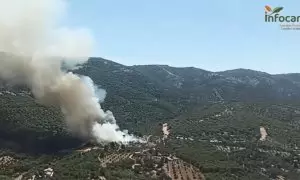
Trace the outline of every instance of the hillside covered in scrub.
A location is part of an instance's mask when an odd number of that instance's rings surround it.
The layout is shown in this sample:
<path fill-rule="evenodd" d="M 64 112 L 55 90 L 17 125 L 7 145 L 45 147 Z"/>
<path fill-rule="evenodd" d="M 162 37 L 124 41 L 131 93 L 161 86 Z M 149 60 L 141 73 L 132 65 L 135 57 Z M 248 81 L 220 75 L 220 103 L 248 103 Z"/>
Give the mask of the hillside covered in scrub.
<path fill-rule="evenodd" d="M 107 93 L 106 99 L 101 105 L 103 109 L 112 111 L 121 129 L 126 129 L 137 136 L 150 135 L 161 138 L 161 125 L 166 122 L 170 128 L 170 134 L 164 145 L 159 145 L 159 152 L 172 154 L 201 171 L 207 179 L 263 179 L 277 178 L 281 176 L 287 179 L 299 179 L 300 173 L 300 135 L 299 131 L 300 119 L 300 74 L 282 74 L 274 75 L 246 69 L 239 69 L 220 72 L 212 72 L 191 67 L 179 68 L 161 65 L 125 66 L 105 59 L 97 58 L 91 58 L 88 62 L 73 72 L 88 76 L 101 88 L 105 89 Z M 63 120 L 63 116 L 58 108 L 40 105 L 26 88 L 13 87 L 3 83 L 0 90 L 0 158 L 8 156 L 14 159 L 13 163 L 1 168 L 0 175 L 8 178 L 17 176 L 23 173 L 41 172 L 49 166 L 53 168 L 56 179 L 85 179 L 92 175 L 96 177 L 102 176 L 108 179 L 147 179 L 145 174 L 134 171 L 131 166 L 127 166 L 121 161 L 106 167 L 99 168 L 98 154 L 103 153 L 103 157 L 108 156 L 110 152 L 102 150 L 96 150 L 81 154 L 73 150 L 82 147 L 88 140 L 72 136 L 66 127 Z M 261 140 L 260 127 L 264 127 L 268 135 L 265 140 Z M 129 154 L 136 151 L 135 147 L 128 147 Z"/>

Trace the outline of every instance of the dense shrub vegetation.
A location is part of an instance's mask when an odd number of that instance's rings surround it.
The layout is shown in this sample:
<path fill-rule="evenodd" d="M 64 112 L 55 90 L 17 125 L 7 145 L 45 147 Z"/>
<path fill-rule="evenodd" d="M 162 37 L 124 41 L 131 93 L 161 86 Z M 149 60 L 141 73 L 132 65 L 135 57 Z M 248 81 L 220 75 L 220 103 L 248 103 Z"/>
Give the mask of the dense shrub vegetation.
<path fill-rule="evenodd" d="M 208 179 L 266 179 L 282 175 L 290 179 L 296 179 L 300 176 L 297 172 L 299 165 L 299 155 L 300 135 L 299 131 L 300 109 L 300 79 L 296 74 L 280 75 L 270 75 L 265 73 L 241 69 L 215 73 L 194 68 L 177 68 L 156 65 L 146 66 L 125 66 L 103 59 L 91 58 L 89 62 L 74 72 L 90 76 L 96 84 L 107 91 L 107 96 L 102 106 L 106 110 L 111 110 L 114 114 L 120 127 L 127 129 L 132 133 L 141 135 L 146 134 L 160 135 L 161 123 L 167 122 L 171 128 L 171 135 L 164 147 L 160 147 L 161 151 L 171 152 L 200 168 Z M 13 95 L 5 92 L 6 88 L 1 90 L 0 99 L 0 140 L 1 156 L 9 155 L 15 158 L 18 162 L 8 168 L 0 168 L 0 179 L 15 176 L 19 173 L 27 172 L 26 176 L 37 174 L 49 166 L 55 167 L 55 179 L 76 179 L 103 176 L 110 180 L 117 179 L 146 179 L 140 174 L 136 174 L 126 166 L 117 164 L 104 168 L 100 168 L 97 159 L 99 152 L 94 152 L 84 155 L 62 151 L 80 146 L 85 141 L 73 136 L 68 132 L 59 109 L 55 107 L 46 107 L 39 104 L 30 96 L 19 93 L 25 88 L 13 88 L 8 90 L 17 94 Z M 260 135 L 259 129 L 261 125 L 267 129 L 268 137 L 266 141 L 259 141 Z"/>

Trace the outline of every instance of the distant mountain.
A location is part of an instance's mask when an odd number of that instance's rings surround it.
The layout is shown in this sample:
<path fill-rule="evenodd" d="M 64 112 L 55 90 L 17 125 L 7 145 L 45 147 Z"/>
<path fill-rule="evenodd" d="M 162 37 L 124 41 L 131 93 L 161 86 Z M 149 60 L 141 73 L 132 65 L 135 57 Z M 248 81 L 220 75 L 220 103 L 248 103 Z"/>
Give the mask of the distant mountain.
<path fill-rule="evenodd" d="M 145 100 L 156 99 L 167 100 L 172 102 L 205 103 L 222 99 L 225 101 L 254 101 L 277 100 L 294 100 L 300 98 L 300 74 L 285 74 L 271 75 L 267 73 L 246 69 L 238 69 L 219 72 L 212 72 L 192 67 L 180 68 L 171 67 L 166 65 L 149 65 L 127 66 L 115 63 L 111 61 L 99 58 L 92 58 L 77 72 L 92 77 L 96 83 L 108 90 L 108 93 L 115 94 L 122 96 L 128 96 L 128 92 L 133 93 L 128 99 L 141 99 Z M 216 92 L 220 95 L 216 97 Z M 116 86 L 121 87 L 116 89 Z"/>
<path fill-rule="evenodd" d="M 285 175 L 291 179 L 298 176 L 297 172 L 300 160 L 298 149 L 300 145 L 300 74 L 282 74 L 272 75 L 267 73 L 246 69 L 238 69 L 219 72 L 212 72 L 192 67 L 177 68 L 165 65 L 148 65 L 126 66 L 101 58 L 90 58 L 88 62 L 73 72 L 88 76 L 99 86 L 107 91 L 107 97 L 101 105 L 104 109 L 112 111 L 122 129 L 126 129 L 135 134 L 144 134 L 161 135 L 161 130 L 159 124 L 167 122 L 171 128 L 170 140 L 167 142 L 166 149 L 178 155 L 186 161 L 203 168 L 205 175 L 211 179 L 219 179 L 226 176 L 226 179 L 264 179 L 273 178 L 279 175 Z M 0 149 L 11 149 L 18 152 L 29 153 L 50 153 L 76 146 L 81 145 L 82 141 L 70 136 L 66 129 L 59 109 L 52 107 L 45 107 L 37 104 L 25 88 L 0 86 Z M 259 142 L 260 133 L 259 126 L 265 126 L 270 137 L 267 142 Z M 287 172 L 280 170 L 284 168 Z"/>

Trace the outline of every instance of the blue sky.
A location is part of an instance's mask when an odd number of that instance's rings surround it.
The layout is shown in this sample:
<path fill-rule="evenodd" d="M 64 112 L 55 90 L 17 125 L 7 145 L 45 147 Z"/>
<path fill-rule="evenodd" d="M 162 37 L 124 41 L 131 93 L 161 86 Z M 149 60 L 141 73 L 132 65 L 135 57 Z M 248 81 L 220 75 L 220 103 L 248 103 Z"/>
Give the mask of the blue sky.
<path fill-rule="evenodd" d="M 159 0 L 70 0 L 68 26 L 84 26 L 91 29 L 96 39 L 97 45 L 93 55 L 107 58 L 126 65 L 145 64 L 166 64 L 178 67 L 192 66 L 203 69 L 214 71 L 219 71 L 238 68 L 245 68 L 263 71 L 274 74 L 279 73 L 300 72 L 299 48 L 300 44 L 300 30 L 285 31 L 280 29 L 279 23 L 264 23 L 264 6 L 268 4 L 272 7 L 283 6 L 282 15 L 299 15 L 300 1 L 290 0 L 255 1 L 237 0 Z"/>

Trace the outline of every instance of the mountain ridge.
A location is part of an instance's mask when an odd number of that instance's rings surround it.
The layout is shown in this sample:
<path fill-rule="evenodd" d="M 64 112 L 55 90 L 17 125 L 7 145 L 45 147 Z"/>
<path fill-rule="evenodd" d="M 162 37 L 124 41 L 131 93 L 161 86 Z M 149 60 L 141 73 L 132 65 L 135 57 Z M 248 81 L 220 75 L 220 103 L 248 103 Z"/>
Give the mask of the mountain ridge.
<path fill-rule="evenodd" d="M 147 64 L 143 64 L 125 65 L 121 63 L 117 62 L 116 62 L 110 59 L 106 58 L 98 57 L 94 56 L 89 58 L 90 59 L 95 59 L 107 61 L 115 63 L 120 65 L 129 67 L 140 66 L 156 66 L 169 67 L 181 69 L 189 68 L 196 69 L 213 73 L 221 73 L 229 71 L 234 71 L 238 70 L 247 71 L 251 71 L 261 73 L 268 74 L 272 76 L 281 75 L 291 75 L 296 74 L 300 75 L 300 72 L 296 72 L 282 73 L 270 73 L 260 70 L 251 69 L 245 68 L 236 68 L 224 70 L 214 71 L 205 69 L 200 67 L 190 66 L 174 66 L 166 64 L 150 64 L 152 63 Z"/>
<path fill-rule="evenodd" d="M 180 89 L 183 86 L 185 86 L 190 89 L 190 90 L 196 86 L 210 85 L 215 87 L 224 85 L 228 87 L 226 91 L 229 91 L 230 86 L 236 86 L 233 88 L 242 88 L 240 86 L 250 86 L 246 88 L 268 88 L 273 91 L 273 95 L 269 99 L 277 98 L 277 96 L 285 96 L 285 98 L 291 97 L 291 99 L 295 97 L 300 98 L 300 88 L 299 84 L 300 80 L 300 76 L 296 73 L 290 74 L 281 74 L 273 75 L 263 72 L 246 69 L 238 69 L 225 71 L 215 72 L 208 71 L 201 69 L 193 67 L 185 67 L 181 68 L 173 67 L 166 65 L 145 65 L 125 66 L 118 63 L 115 63 L 112 61 L 100 58 L 91 58 L 88 62 L 94 61 L 94 62 L 98 61 L 98 66 L 101 66 L 101 63 L 106 62 L 106 63 L 111 62 L 111 65 L 115 64 L 115 67 L 125 74 L 128 73 L 136 73 L 140 76 L 159 85 L 157 86 L 165 87 L 165 89 L 174 88 Z M 244 96 L 242 99 L 243 100 L 247 99 Z M 271 96 L 271 94 L 266 94 L 267 96 Z M 191 91 L 187 93 L 195 93 Z M 127 70 L 123 71 L 125 67 Z M 229 99 L 234 99 L 232 98 L 226 98 Z"/>
<path fill-rule="evenodd" d="M 112 111 L 121 129 L 128 129 L 130 133 L 140 136 L 145 135 L 161 136 L 161 124 L 167 123 L 171 129 L 169 138 L 160 149 L 171 154 L 175 154 L 182 159 L 202 169 L 207 179 L 220 179 L 224 177 L 228 179 L 261 179 L 274 178 L 278 175 L 283 175 L 290 178 L 299 177 L 297 171 L 300 166 L 297 159 L 300 145 L 300 102 L 300 75 L 296 74 L 280 75 L 271 75 L 266 73 L 242 69 L 230 70 L 217 73 L 191 67 L 182 68 L 160 65 L 127 66 L 108 60 L 100 58 L 90 58 L 89 60 L 73 72 L 80 75 L 89 76 L 97 86 L 106 90 L 107 96 L 101 105 L 103 109 Z M 59 108 L 42 106 L 35 102 L 29 92 L 23 93 L 24 89 L 4 86 L 0 90 L 0 152 L 9 150 L 14 152 L 19 160 L 19 153 L 25 153 L 26 161 L 20 160 L 23 164 L 14 166 L 13 170 L 0 172 L 9 175 L 14 175 L 22 169 L 35 171 L 36 163 L 34 154 L 44 154 L 49 160 L 41 159 L 40 166 L 45 169 L 48 162 L 58 163 L 63 168 L 59 170 L 54 169 L 58 176 L 71 178 L 80 177 L 84 178 L 91 170 L 86 167 L 83 174 L 78 175 L 77 169 L 71 168 L 73 161 L 65 157 L 56 157 L 55 152 L 80 146 L 83 142 L 71 136 L 68 132 Z M 258 141 L 260 134 L 259 130 L 260 126 L 265 127 L 269 135 L 265 142 Z M 77 163 L 89 158 L 93 159 L 98 155 L 91 157 L 87 154 L 82 156 L 73 155 Z M 92 164 L 94 173 L 104 175 L 97 170 L 97 164 L 86 161 L 88 167 Z M 62 159 L 62 163 L 53 159 L 57 158 Z M 64 174 L 71 169 L 72 171 L 69 175 Z M 281 171 L 282 167 L 290 172 Z M 55 154 L 53 158 L 50 154 Z"/>

